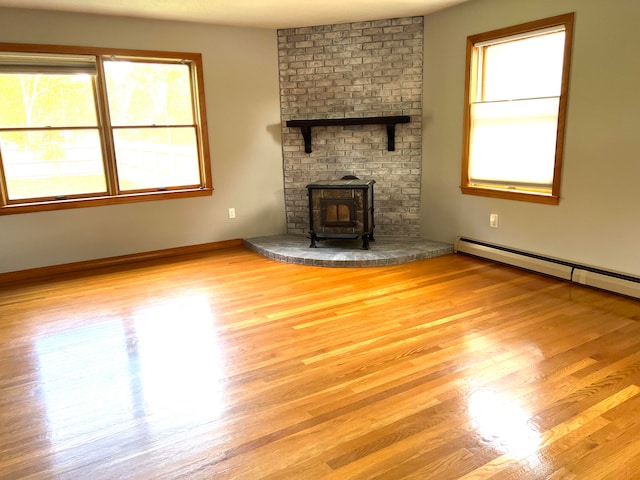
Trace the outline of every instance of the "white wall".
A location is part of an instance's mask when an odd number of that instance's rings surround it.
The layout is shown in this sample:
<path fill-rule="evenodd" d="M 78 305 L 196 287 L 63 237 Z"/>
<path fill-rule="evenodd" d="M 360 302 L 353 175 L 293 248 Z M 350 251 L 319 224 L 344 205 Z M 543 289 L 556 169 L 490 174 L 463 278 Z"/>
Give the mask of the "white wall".
<path fill-rule="evenodd" d="M 285 223 L 279 101 L 276 30 L 223 27 L 195 24 L 12 9 L 0 9 L 0 42 L 57 44 L 196 52 L 203 53 L 206 104 L 209 127 L 214 196 L 4 216 L 0 216 L 0 273 L 37 267 L 238 238 L 284 233 Z M 228 219 L 228 207 L 236 207 L 237 219 Z"/>
<path fill-rule="evenodd" d="M 423 186 L 421 225 L 423 237 L 450 242 L 461 235 L 604 268 L 640 275 L 640 96 L 638 92 L 640 36 L 640 2 L 633 0 L 475 0 L 425 17 Z M 576 13 L 565 149 L 560 205 L 553 206 L 465 195 L 460 193 L 465 55 L 465 40 L 469 35 L 572 11 Z M 489 213 L 500 214 L 499 229 L 489 228 Z"/>

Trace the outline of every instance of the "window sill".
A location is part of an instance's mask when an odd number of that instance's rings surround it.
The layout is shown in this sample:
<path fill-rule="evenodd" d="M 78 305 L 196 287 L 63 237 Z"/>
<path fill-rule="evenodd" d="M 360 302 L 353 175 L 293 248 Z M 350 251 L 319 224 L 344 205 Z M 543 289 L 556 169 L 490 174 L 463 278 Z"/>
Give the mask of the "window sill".
<path fill-rule="evenodd" d="M 0 207 L 0 216 L 4 215 L 30 213 L 100 206 L 163 200 L 207 196 L 212 196 L 213 188 L 205 188 L 203 189 L 196 189 L 163 191 L 144 193 L 125 194 L 117 196 L 104 196 L 88 198 L 50 201 L 6 205 Z"/>
<path fill-rule="evenodd" d="M 559 196 L 555 195 L 532 192 L 514 191 L 509 191 L 502 189 L 495 189 L 483 187 L 467 186 L 460 186 L 461 190 L 463 194 L 505 199 L 520 201 L 553 205 L 559 204 Z"/>

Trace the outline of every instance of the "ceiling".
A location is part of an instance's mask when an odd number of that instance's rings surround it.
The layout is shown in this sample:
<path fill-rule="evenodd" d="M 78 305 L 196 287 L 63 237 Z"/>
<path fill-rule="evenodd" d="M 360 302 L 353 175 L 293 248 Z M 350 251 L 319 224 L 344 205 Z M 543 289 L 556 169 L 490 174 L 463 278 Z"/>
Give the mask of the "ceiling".
<path fill-rule="evenodd" d="M 261 28 L 286 28 L 333 24 L 382 19 L 424 15 L 469 0 L 105 0 L 0 0 L 0 7 L 8 7 L 51 10 L 172 20 Z"/>

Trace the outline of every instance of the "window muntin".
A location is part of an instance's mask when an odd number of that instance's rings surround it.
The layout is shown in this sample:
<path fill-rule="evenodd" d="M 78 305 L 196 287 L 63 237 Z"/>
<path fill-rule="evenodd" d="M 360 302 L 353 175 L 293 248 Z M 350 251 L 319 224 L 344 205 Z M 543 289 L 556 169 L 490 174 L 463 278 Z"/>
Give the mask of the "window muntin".
<path fill-rule="evenodd" d="M 560 175 L 564 129 L 573 13 L 470 37 L 468 39 L 464 151 L 462 174 L 462 192 L 466 193 L 549 203 L 557 203 L 559 197 Z"/>
<path fill-rule="evenodd" d="M 139 51 L 0 44 L 0 148 L 0 214 L 15 213 L 176 197 L 210 195 L 211 185 L 207 136 L 202 130 L 206 124 L 200 55 Z"/>

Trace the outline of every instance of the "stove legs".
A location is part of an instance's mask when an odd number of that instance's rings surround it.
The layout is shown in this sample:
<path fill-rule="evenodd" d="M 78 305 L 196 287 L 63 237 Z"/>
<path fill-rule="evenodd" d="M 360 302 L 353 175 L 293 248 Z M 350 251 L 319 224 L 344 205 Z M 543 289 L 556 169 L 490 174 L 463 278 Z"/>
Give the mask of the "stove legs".
<path fill-rule="evenodd" d="M 369 250 L 369 242 L 371 241 L 375 241 L 373 234 L 374 233 L 369 233 L 371 234 L 366 234 L 362 236 L 363 242 L 363 244 L 362 249 L 367 250 Z"/>

